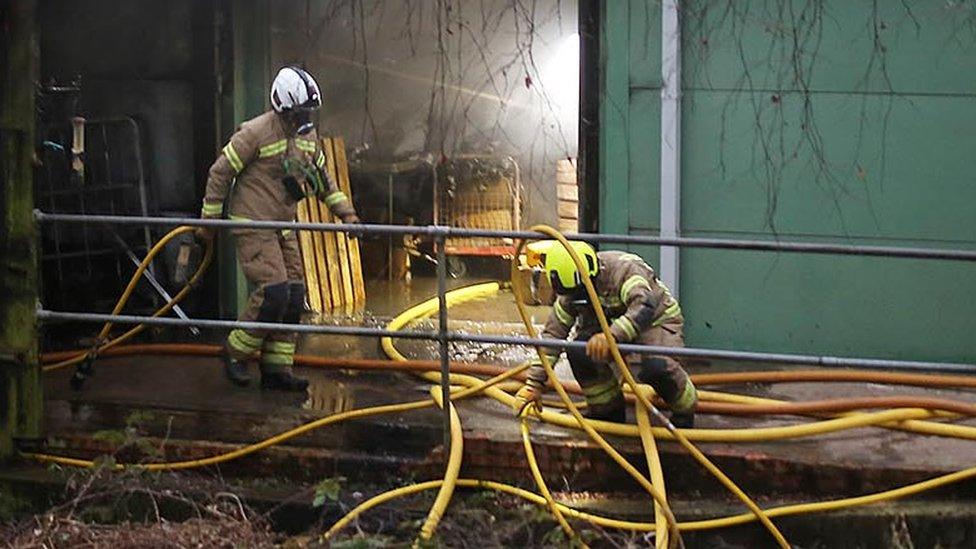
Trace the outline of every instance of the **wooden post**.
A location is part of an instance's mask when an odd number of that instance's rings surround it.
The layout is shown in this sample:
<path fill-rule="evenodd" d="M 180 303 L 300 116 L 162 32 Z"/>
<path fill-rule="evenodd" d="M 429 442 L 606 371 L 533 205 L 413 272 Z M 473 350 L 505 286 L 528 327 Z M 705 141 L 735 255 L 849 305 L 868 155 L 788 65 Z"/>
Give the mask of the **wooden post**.
<path fill-rule="evenodd" d="M 33 220 L 33 181 L 35 90 L 38 69 L 37 46 L 34 18 L 36 2 L 31 0 L 7 3 L 7 9 L 0 11 L 0 24 L 4 29 L 0 51 L 0 348 L 0 462 L 14 454 L 14 438 L 38 438 L 41 432 L 42 400 L 37 350 L 36 308 L 37 300 L 37 244 L 35 224 Z"/>

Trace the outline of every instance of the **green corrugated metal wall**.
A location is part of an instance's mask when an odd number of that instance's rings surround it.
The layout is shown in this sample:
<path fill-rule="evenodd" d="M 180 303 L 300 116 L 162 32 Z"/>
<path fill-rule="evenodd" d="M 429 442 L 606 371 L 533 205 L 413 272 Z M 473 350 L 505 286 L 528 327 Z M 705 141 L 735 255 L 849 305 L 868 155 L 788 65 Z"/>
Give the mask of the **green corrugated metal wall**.
<path fill-rule="evenodd" d="M 966 248 L 976 247 L 976 17 L 966 3 L 826 0 L 748 0 L 682 2 L 682 235 L 692 236 Z M 688 319 L 688 345 L 763 351 L 959 361 L 976 361 L 976 264 L 688 249 L 681 255 L 681 300 Z M 659 219 L 661 6 L 659 0 L 604 1 L 602 23 L 603 88 L 600 103 L 600 230 L 611 233 L 657 234 Z M 637 250 L 656 263 L 656 248 Z"/>

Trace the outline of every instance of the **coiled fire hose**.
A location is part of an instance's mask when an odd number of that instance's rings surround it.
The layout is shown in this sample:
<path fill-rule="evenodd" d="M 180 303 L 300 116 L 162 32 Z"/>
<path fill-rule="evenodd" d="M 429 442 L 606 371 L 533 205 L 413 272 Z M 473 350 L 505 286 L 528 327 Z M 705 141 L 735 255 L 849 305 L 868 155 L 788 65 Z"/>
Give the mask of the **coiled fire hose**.
<path fill-rule="evenodd" d="M 724 413 L 816 414 L 844 414 L 812 423 L 756 429 L 694 429 L 683 433 L 689 440 L 740 442 L 793 438 L 873 425 L 976 441 L 976 427 L 920 420 L 976 415 L 973 404 L 949 400 L 908 397 L 845 399 L 812 403 L 793 403 L 701 390 L 699 411 L 707 413 L 708 406 L 726 406 Z M 386 492 L 363 502 L 329 529 L 329 538 L 365 511 L 392 499 L 450 485 L 449 494 L 457 487 L 497 490 L 548 507 L 565 516 L 559 523 L 566 530 L 565 517 L 605 527 L 637 531 L 658 531 L 658 544 L 664 538 L 661 513 L 657 512 L 654 524 L 619 520 L 581 512 L 554 501 L 550 495 L 539 495 L 510 485 L 486 480 L 457 478 L 451 473 L 450 478 L 414 484 Z M 851 381 L 947 387 L 975 387 L 976 379 L 960 376 L 886 373 L 843 370 L 809 370 L 777 372 L 745 372 L 691 376 L 697 384 L 758 382 Z M 397 413 L 433 406 L 437 402 L 433 399 L 352 410 L 321 418 L 261 441 L 210 458 L 162 463 L 117 464 L 118 469 L 131 467 L 155 471 L 185 469 L 213 465 L 236 459 L 284 442 L 315 429 L 347 420 L 388 413 Z M 767 519 L 804 513 L 823 512 L 901 498 L 976 477 L 976 466 L 911 485 L 864 496 L 777 507 L 761 512 Z M 451 373 L 451 384 L 465 387 L 452 389 L 451 401 L 482 393 L 510 407 L 515 397 L 497 388 L 507 380 L 522 376 L 528 365 L 506 370 L 453 364 L 452 371 L 466 370 L 483 375 L 497 373 L 488 381 L 458 373 Z M 118 346 L 144 329 L 141 324 L 97 347 L 104 356 L 149 353 L 215 356 L 219 351 L 219 346 L 178 344 Z M 638 385 L 638 426 L 592 421 L 594 432 L 639 437 L 649 397 Z M 680 531 L 691 531 L 740 525 L 760 517 L 753 511 L 744 514 L 676 524 Z M 391 367 L 411 371 L 426 371 L 425 377 L 437 382 L 436 362 L 408 361 L 394 348 L 390 339 L 383 340 L 383 348 L 397 360 Z M 121 311 L 142 272 L 167 241 L 193 228 L 183 226 L 170 232 L 152 248 L 117 303 L 114 312 Z M 312 367 L 387 368 L 379 361 L 336 361 L 320 357 L 296 356 L 296 363 Z M 41 355 L 45 372 L 84 361 L 90 351 L 71 351 Z M 500 287 L 493 283 L 455 290 L 448 293 L 448 305 L 496 294 Z M 388 327 L 393 331 L 437 311 L 436 297 L 399 315 Z M 186 286 L 153 315 L 162 316 L 190 291 L 212 259 L 212 246 L 208 246 L 203 261 Z M 94 467 L 94 461 L 39 453 L 23 453 L 26 458 L 69 466 Z M 536 416 L 543 421 L 579 429 L 577 418 L 544 411 Z M 443 502 L 438 513 L 431 513 L 420 535 L 431 534 L 447 505 Z M 452 450 L 461 444 L 460 418 L 452 424 Z M 673 429 L 651 427 L 654 438 L 674 438 Z M 868 413 L 850 411 L 890 406 L 898 409 Z M 107 339 L 111 324 L 104 326 L 99 340 Z M 574 389 L 573 384 L 555 383 L 557 388 Z M 524 421 L 523 442 L 528 441 L 528 425 Z M 653 485 L 662 487 L 651 466 Z"/>

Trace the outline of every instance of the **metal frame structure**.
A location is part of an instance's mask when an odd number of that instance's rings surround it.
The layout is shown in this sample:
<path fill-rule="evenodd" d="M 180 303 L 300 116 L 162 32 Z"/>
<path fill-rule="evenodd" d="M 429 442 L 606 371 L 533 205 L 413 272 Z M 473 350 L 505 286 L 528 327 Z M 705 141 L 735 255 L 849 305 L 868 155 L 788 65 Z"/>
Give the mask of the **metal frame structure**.
<path fill-rule="evenodd" d="M 89 181 L 75 183 L 58 179 L 52 174 L 50 165 L 46 164 L 45 176 L 38 179 L 35 201 L 54 210 L 67 200 L 73 201 L 81 215 L 89 215 L 91 211 L 116 215 L 137 212 L 143 216 L 149 216 L 149 203 L 142 154 L 143 141 L 141 131 L 135 119 L 129 116 L 85 119 L 84 129 L 89 147 L 86 171 L 91 174 Z M 72 239 L 66 239 L 56 227 L 50 245 L 53 249 L 40 256 L 43 262 L 55 263 L 58 275 L 58 284 L 63 286 L 65 278 L 65 260 L 82 258 L 89 278 L 93 272 L 92 258 L 98 256 L 115 256 L 115 272 L 121 276 L 127 248 L 146 252 L 153 246 L 149 226 L 144 226 L 140 236 L 142 241 L 132 245 L 115 232 L 114 238 L 92 239 L 88 226 Z M 131 150 L 118 153 L 110 148 L 109 126 L 118 127 L 129 135 L 120 142 L 130 143 Z M 125 169 L 126 164 L 117 160 L 119 155 L 131 154 L 132 170 Z M 116 168 L 123 167 L 121 177 L 116 177 Z M 156 274 L 151 264 L 148 272 Z M 126 193 L 137 193 L 130 198 Z M 100 170 L 91 169 L 96 164 Z"/>
<path fill-rule="evenodd" d="M 450 159 L 450 162 L 472 162 L 495 163 L 505 166 L 511 176 L 510 186 L 504 193 L 500 193 L 510 204 L 491 203 L 495 207 L 503 206 L 510 211 L 511 226 L 516 230 L 521 229 L 521 213 L 522 191 L 521 172 L 518 164 L 513 156 L 469 155 L 459 155 Z M 482 256 L 509 257 L 515 249 L 506 241 L 486 242 L 466 239 L 480 238 L 456 234 L 452 234 L 451 239 L 441 243 L 435 242 L 435 248 L 443 244 L 449 256 Z M 452 227 L 453 207 L 447 205 L 459 198 L 450 196 L 446 190 L 444 178 L 440 176 L 435 167 L 433 194 L 434 204 L 433 217 L 435 225 Z M 473 209 L 466 214 L 477 213 Z M 483 210 L 489 211 L 490 207 Z"/>
<path fill-rule="evenodd" d="M 215 227 L 225 229 L 240 228 L 305 230 L 356 234 L 423 235 L 433 238 L 437 246 L 439 315 L 437 331 L 393 331 L 377 328 L 172 318 L 55 311 L 38 308 L 37 317 L 39 321 L 71 321 L 221 328 L 235 328 L 373 337 L 396 337 L 439 341 L 442 397 L 449 399 L 449 343 L 459 341 L 554 348 L 585 348 L 585 342 L 506 336 L 468 334 L 448 330 L 446 248 L 444 244 L 449 237 L 478 237 L 524 239 L 537 239 L 544 235 L 529 231 L 501 231 L 433 226 L 355 225 L 266 221 L 244 221 L 100 215 L 54 214 L 34 210 L 34 218 L 40 224 L 67 223 L 97 223 L 122 225 L 169 226 L 183 225 Z M 569 235 L 569 237 L 594 243 L 617 243 L 804 253 L 831 254 L 976 262 L 976 251 L 761 241 L 590 234 Z M 693 348 L 679 348 L 645 345 L 619 344 L 620 351 L 628 353 L 647 353 L 678 357 L 834 367 L 936 371 L 976 374 L 976 364 L 910 361 L 772 353 Z M 449 407 L 444 407 L 445 445 L 449 434 Z"/>

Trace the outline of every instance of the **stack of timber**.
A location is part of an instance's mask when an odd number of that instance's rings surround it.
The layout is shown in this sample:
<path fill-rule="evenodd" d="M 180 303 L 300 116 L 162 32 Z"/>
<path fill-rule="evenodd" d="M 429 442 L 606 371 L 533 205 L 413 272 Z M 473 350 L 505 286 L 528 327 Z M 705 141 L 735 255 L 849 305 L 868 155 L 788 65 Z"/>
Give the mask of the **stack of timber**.
<path fill-rule="evenodd" d="M 337 313 L 349 314 L 361 310 L 365 304 L 365 287 L 363 278 L 358 239 L 344 233 L 309 231 L 299 231 L 299 240 L 308 291 L 308 304 L 313 311 L 326 314 Z M 327 158 L 327 170 L 338 183 L 341 190 L 352 200 L 344 141 L 341 137 L 323 138 L 322 146 Z M 298 204 L 297 217 L 300 222 L 323 223 L 340 223 L 325 203 L 310 195 Z"/>
<path fill-rule="evenodd" d="M 578 212 L 578 191 L 576 165 L 576 159 L 566 159 L 558 160 L 556 173 L 559 225 L 559 231 L 574 233 L 579 231 Z"/>

